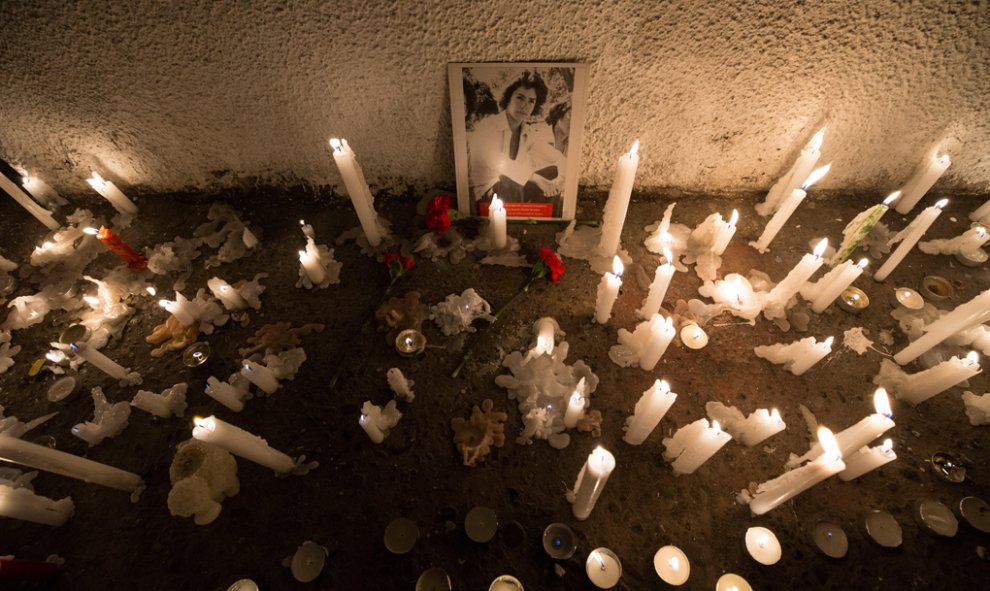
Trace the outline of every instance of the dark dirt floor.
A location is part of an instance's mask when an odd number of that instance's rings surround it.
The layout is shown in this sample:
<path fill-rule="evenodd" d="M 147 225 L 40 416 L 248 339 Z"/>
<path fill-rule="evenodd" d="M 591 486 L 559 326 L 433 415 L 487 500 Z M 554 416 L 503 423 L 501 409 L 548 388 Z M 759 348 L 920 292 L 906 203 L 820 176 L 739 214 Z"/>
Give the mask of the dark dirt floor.
<path fill-rule="evenodd" d="M 921 529 L 911 516 L 916 502 L 930 497 L 952 505 L 968 494 L 990 499 L 990 428 L 970 426 L 957 387 L 915 408 L 894 403 L 896 461 L 849 484 L 833 478 L 759 518 L 734 499 L 740 488 L 780 475 L 789 452 L 804 453 L 811 438 L 797 407 L 804 403 L 824 424 L 840 430 L 872 412 L 872 382 L 883 355 L 872 350 L 861 357 L 838 344 L 826 361 L 799 378 L 754 356 L 753 346 L 799 339 L 764 320 L 750 327 L 725 314 L 707 327 L 712 343 L 696 352 L 674 341 L 654 372 L 616 366 L 606 356 L 620 326 L 631 330 L 646 290 L 627 279 L 608 327 L 591 323 L 599 277 L 583 261 L 564 260 L 568 272 L 558 284 L 543 284 L 517 301 L 496 323 L 465 339 L 444 336 L 429 322 L 424 329 L 431 345 L 421 357 L 402 358 L 380 333 L 361 332 L 387 285 L 386 268 L 348 243 L 335 249 L 343 267 L 341 283 L 319 291 L 296 289 L 301 217 L 314 226 L 318 243 L 329 243 L 357 222 L 349 201 L 301 192 L 259 190 L 250 194 L 160 196 L 139 198 L 140 215 L 122 237 L 140 248 L 192 233 L 213 201 L 227 201 L 263 234 L 260 252 L 209 271 L 199 258 L 184 295 L 190 296 L 214 274 L 232 282 L 269 271 L 261 312 L 251 312 L 251 326 L 228 325 L 207 338 L 215 354 L 205 366 L 188 370 L 176 354 L 153 360 L 144 338 L 166 315 L 153 298 L 135 297 L 136 312 L 121 338 L 110 342 L 103 352 L 144 374 L 143 389 L 157 392 L 182 380 L 190 384 L 186 417 L 162 420 L 135 409 L 124 433 L 93 448 L 69 434 L 70 426 L 93 417 L 88 388 L 101 385 L 112 402 L 132 398 L 136 388 L 123 388 L 85 364 L 79 374 L 84 388 L 60 404 L 46 401 L 51 374 L 28 378 L 27 370 L 72 319 L 61 311 L 13 336 L 24 348 L 11 369 L 0 377 L 0 400 L 7 414 L 26 420 L 57 410 L 57 417 L 25 436 L 28 441 L 54 439 L 56 448 L 139 473 L 148 487 L 136 504 L 125 493 L 43 472 L 34 482 L 37 493 L 56 499 L 71 495 L 77 513 L 60 529 L 0 517 L 0 552 L 38 560 L 55 553 L 65 558 L 64 572 L 47 588 L 219 590 L 246 576 L 268 589 L 413 589 L 420 573 L 433 566 L 444 568 L 458 590 L 483 591 L 498 574 L 514 574 L 529 590 L 592 589 L 583 566 L 590 549 L 605 545 L 621 558 L 624 571 L 618 589 L 663 589 L 651 562 L 657 548 L 672 543 L 684 549 L 693 567 L 686 589 L 712 589 L 723 572 L 741 573 L 757 589 L 979 589 L 990 581 L 990 563 L 980 557 L 990 538 L 963 525 L 954 539 L 937 538 Z M 558 320 L 571 346 L 570 362 L 582 358 L 602 380 L 590 406 L 604 413 L 602 438 L 577 433 L 561 452 L 540 441 L 525 447 L 513 442 L 522 424 L 515 405 L 495 383 L 504 354 L 530 346 L 532 322 L 546 314 Z M 711 212 L 741 210 L 740 229 L 727 250 L 721 273 L 762 270 L 779 281 L 800 258 L 815 235 L 837 241 L 846 222 L 877 198 L 839 194 L 809 197 L 765 256 L 747 247 L 766 223 L 751 208 L 760 195 L 635 194 L 625 226 L 622 245 L 652 274 L 659 257 L 644 250 L 645 226 L 658 220 L 669 201 L 677 200 L 673 221 L 695 226 Z M 320 467 L 308 475 L 280 478 L 258 465 L 238 459 L 241 493 L 225 501 L 219 519 L 206 527 L 168 514 L 169 468 L 176 444 L 190 437 L 191 416 L 212 414 L 266 438 L 274 448 L 320 461 Z M 224 379 L 238 367 L 237 349 L 263 324 L 278 321 L 326 323 L 326 332 L 302 339 L 308 358 L 296 378 L 272 396 L 253 399 L 235 414 L 202 393 L 208 375 Z M 732 441 L 693 475 L 675 477 L 661 456 L 661 437 L 704 415 L 704 404 L 715 399 L 745 411 L 776 405 L 789 429 L 752 450 Z M 951 279 L 959 294 L 939 307 L 955 306 L 990 287 L 990 272 L 914 251 L 884 284 L 864 276 L 857 282 L 873 302 L 859 317 L 834 309 L 812 319 L 808 333 L 821 337 L 862 325 L 874 341 L 882 328 L 898 336 L 891 354 L 907 343 L 890 315 L 894 285 L 917 286 L 923 275 L 937 273 Z M 396 291 L 419 290 L 430 305 L 472 286 L 497 308 L 527 281 L 529 269 L 481 266 L 473 254 L 457 265 L 420 260 Z M 464 417 L 486 397 L 508 412 L 507 443 L 476 468 L 464 467 L 452 442 L 451 417 Z M 382 445 L 373 445 L 357 423 L 361 402 L 391 400 L 384 373 L 396 366 L 415 382 L 416 402 L 399 404 L 404 417 Z M 598 444 L 614 452 L 618 464 L 589 520 L 577 523 L 564 496 L 589 453 Z M 662 376 L 681 396 L 656 431 L 638 448 L 621 442 L 623 422 L 644 390 Z M 0 199 L 0 246 L 4 255 L 24 265 L 44 229 L 7 199 Z M 296 583 L 281 562 L 307 539 L 329 548 L 327 568 L 314 583 Z M 555 520 L 571 524 L 580 545 L 559 576 L 540 545 L 543 528 Z M 891 512 L 904 528 L 904 545 L 891 551 L 871 543 L 862 526 L 865 513 L 874 508 Z M 399 238 L 412 239 L 423 228 L 412 196 L 381 198 L 379 208 Z M 784 546 L 782 561 L 763 567 L 746 555 L 743 533 L 754 524 L 771 528 Z M 850 539 L 849 555 L 840 560 L 826 558 L 810 542 L 810 531 L 822 519 L 843 525 Z M 382 544 L 384 526 L 400 515 L 417 521 L 422 535 L 411 554 L 393 557 Z M 466 512 L 480 504 L 496 510 L 503 527 L 486 545 L 470 542 L 461 526 Z M 927 235 L 953 237 L 969 225 L 966 216 L 983 198 L 959 194 Z M 512 223 L 509 229 L 531 261 L 562 225 Z M 968 480 L 955 486 L 935 478 L 928 460 L 938 449 L 955 453 L 968 463 Z M 666 301 L 696 297 L 700 282 L 693 272 L 676 274 Z M 579 219 L 599 218 L 605 194 L 587 191 L 579 201 Z M 467 346 L 476 353 L 460 380 L 448 377 Z M 100 278 L 117 263 L 107 252 L 87 270 Z M 987 374 L 972 379 L 971 391 L 990 392 Z M 885 220 L 898 230 L 907 219 L 891 211 Z M 506 534 L 510 521 L 522 525 L 523 540 Z M 155 277 L 161 295 L 167 294 L 172 278 Z M 33 294 L 37 287 L 23 282 L 15 295 Z M 332 391 L 327 384 L 339 368 L 342 376 Z M 106 204 L 86 202 L 109 217 Z"/>

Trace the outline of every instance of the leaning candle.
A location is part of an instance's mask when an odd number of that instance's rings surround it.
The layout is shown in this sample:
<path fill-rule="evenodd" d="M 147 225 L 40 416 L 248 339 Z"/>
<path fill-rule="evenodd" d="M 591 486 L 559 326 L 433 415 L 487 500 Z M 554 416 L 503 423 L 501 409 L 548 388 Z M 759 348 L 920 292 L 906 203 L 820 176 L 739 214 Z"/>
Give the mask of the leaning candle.
<path fill-rule="evenodd" d="M 115 379 L 122 380 L 126 378 L 129 372 L 128 369 L 120 365 L 96 349 L 92 348 L 86 343 L 81 342 L 69 344 L 71 351 L 76 355 L 85 360 L 98 369 Z"/>
<path fill-rule="evenodd" d="M 4 175 L 0 173 L 0 185 L 6 193 L 40 222 L 51 230 L 57 230 L 61 225 L 55 220 L 50 211 L 42 207 L 28 196 L 19 186 Z"/>
<path fill-rule="evenodd" d="M 892 448 L 892 440 L 888 438 L 881 445 L 870 448 L 864 446 L 857 451 L 845 457 L 846 469 L 839 473 L 839 478 L 844 481 L 850 481 L 859 477 L 866 473 L 894 460 L 898 457 Z"/>
<path fill-rule="evenodd" d="M 598 248 L 599 255 L 607 257 L 617 254 L 620 246 L 621 233 L 624 223 L 634 183 L 639 160 L 638 152 L 639 140 L 635 140 L 630 151 L 619 158 L 618 167 L 604 210 L 601 236 Z"/>
<path fill-rule="evenodd" d="M 291 472 L 296 466 L 295 461 L 289 456 L 270 447 L 265 440 L 242 429 L 211 416 L 205 418 L 195 417 L 194 422 L 195 426 L 192 432 L 193 437 L 198 440 L 213 444 L 234 454 L 283 474 Z"/>
<path fill-rule="evenodd" d="M 780 207 L 768 223 L 758 240 L 749 244 L 762 253 L 766 251 L 769 245 L 807 195 L 807 190 L 827 173 L 831 165 L 829 164 L 814 171 L 807 179 L 800 188 L 795 188 L 782 202 Z"/>
<path fill-rule="evenodd" d="M 242 310 L 248 307 L 248 302 L 228 283 L 224 280 L 218 277 L 214 277 L 208 280 L 207 285 L 212 293 L 223 305 L 227 310 L 232 311 Z"/>
<path fill-rule="evenodd" d="M 490 227 L 490 234 L 493 245 L 495 249 L 504 249 L 507 245 L 507 227 L 506 212 L 502 200 L 497 197 L 497 195 L 493 195 L 488 211 L 488 216 Z"/>
<path fill-rule="evenodd" d="M 115 233 L 103 226 L 101 226 L 99 230 L 89 227 L 82 230 L 87 234 L 95 236 L 105 247 L 116 255 L 131 269 L 139 270 L 146 269 L 148 264 L 147 258 L 142 255 L 129 245 L 124 242 L 119 235 Z"/>
<path fill-rule="evenodd" d="M 0 435 L 0 459 L 17 464 L 120 490 L 133 492 L 143 487 L 143 480 L 136 474 L 67 453 L 5 435 Z"/>
<path fill-rule="evenodd" d="M 23 188 L 33 197 L 47 207 L 53 205 L 57 207 L 60 203 L 63 204 L 67 203 L 57 192 L 40 178 L 30 175 L 25 171 L 22 180 Z"/>
<path fill-rule="evenodd" d="M 692 473 L 732 439 L 729 434 L 721 430 L 717 421 L 712 421 L 710 425 L 708 419 L 702 418 L 681 428 L 671 437 L 663 440 L 664 449 L 663 456 L 666 461 L 671 462 L 671 466 L 675 474 L 679 475 Z"/>
<path fill-rule="evenodd" d="M 332 138 L 329 142 L 332 149 L 333 157 L 340 173 L 367 240 L 371 247 L 376 247 L 382 242 L 382 237 L 373 203 L 373 199 L 360 167 L 354 155 L 346 140 Z"/>
<path fill-rule="evenodd" d="M 913 405 L 917 405 L 942 392 L 978 374 L 982 371 L 978 361 L 978 354 L 972 350 L 965 358 L 953 357 L 919 373 L 913 374 L 895 389 L 894 393 L 896 398 Z"/>
<path fill-rule="evenodd" d="M 93 189 L 110 202 L 117 211 L 123 214 L 134 216 L 138 213 L 138 209 L 136 205 L 111 182 L 104 179 L 94 171 L 91 178 L 86 180 Z"/>
<path fill-rule="evenodd" d="M 732 436 L 748 447 L 752 447 L 762 442 L 772 436 L 783 431 L 787 427 L 777 409 L 773 408 L 771 412 L 766 409 L 758 409 L 752 413 L 743 421 L 734 427 L 736 432 Z"/>
<path fill-rule="evenodd" d="M 589 517 L 611 473 L 616 465 L 615 458 L 610 452 L 599 446 L 589 455 L 577 478 L 573 493 L 572 511 L 576 519 L 584 520 Z"/>
<path fill-rule="evenodd" d="M 658 266 L 656 270 L 655 276 L 649 288 L 648 294 L 642 306 L 638 311 L 638 315 L 643 318 L 649 318 L 654 314 L 658 313 L 662 304 L 675 270 L 673 263 L 673 258 L 669 249 L 665 248 L 663 250 L 664 255 L 663 263 Z"/>
<path fill-rule="evenodd" d="M 783 198 L 799 187 L 803 179 L 806 179 L 813 169 L 820 156 L 820 151 L 825 131 L 825 127 L 816 132 L 808 143 L 801 151 L 791 168 L 772 186 L 767 195 L 764 202 L 755 206 L 757 213 L 764 217 L 777 211 Z"/>
<path fill-rule="evenodd" d="M 899 365 L 904 365 L 912 361 L 936 345 L 956 334 L 984 323 L 990 319 L 990 290 L 986 290 L 964 304 L 957 307 L 951 312 L 944 315 L 924 328 L 925 334 L 894 355 L 894 359 Z"/>
<path fill-rule="evenodd" d="M 734 209 L 728 223 L 719 222 L 716 227 L 715 239 L 713 244 L 712 251 L 713 255 L 721 256 L 724 252 L 728 244 L 736 232 L 738 219 L 739 215 L 737 210 Z"/>
<path fill-rule="evenodd" d="M 667 382 L 658 379 L 641 397 L 635 406 L 633 415 L 626 419 L 624 441 L 631 445 L 641 445 L 653 431 L 670 408 L 677 398 L 677 394 L 672 392 Z"/>
<path fill-rule="evenodd" d="M 272 394 L 279 388 L 279 383 L 271 369 L 258 363 L 245 359 L 242 363 L 241 375 L 267 394 Z"/>
<path fill-rule="evenodd" d="M 654 369 L 676 334 L 676 330 L 673 325 L 673 317 L 664 317 L 660 314 L 654 314 L 651 318 L 648 326 L 649 330 L 646 334 L 646 341 L 639 353 L 640 367 L 645 370 L 650 371 Z"/>
<path fill-rule="evenodd" d="M 892 416 L 892 412 L 886 390 L 878 387 L 873 394 L 873 400 L 875 412 L 835 435 L 834 438 L 840 454 L 844 457 L 850 454 L 873 441 L 881 435 L 895 426 Z M 797 466 L 806 461 L 821 455 L 823 449 L 820 443 L 816 443 L 803 455 L 799 457 L 792 456 L 785 465 L 789 468 Z"/>
<path fill-rule="evenodd" d="M 764 313 L 769 319 L 782 315 L 790 300 L 807 282 L 810 278 L 824 263 L 822 256 L 828 244 L 827 239 L 823 239 L 817 244 L 812 253 L 804 255 L 797 265 L 791 270 L 785 278 L 763 297 Z"/>
<path fill-rule="evenodd" d="M 907 214 L 930 189 L 952 163 L 947 153 L 937 158 L 933 153 L 928 161 L 921 164 L 914 174 L 901 189 L 902 195 L 895 208 L 898 213 Z"/>
<path fill-rule="evenodd" d="M 584 410 L 586 402 L 584 395 L 585 387 L 585 378 L 582 377 L 579 381 L 568 402 L 563 420 L 565 427 L 570 429 L 576 427 L 579 421 L 585 414 Z"/>
<path fill-rule="evenodd" d="M 749 504 L 751 512 L 755 515 L 761 515 L 846 468 L 833 434 L 826 428 L 820 427 L 818 431 L 818 439 L 824 451 L 817 459 L 804 466 L 790 471 L 777 478 L 758 485 L 756 493 Z"/>
<path fill-rule="evenodd" d="M 988 200 L 975 210 L 969 214 L 969 220 L 979 222 L 985 224 L 990 224 L 990 200 Z"/>
<path fill-rule="evenodd" d="M 598 287 L 595 312 L 595 321 L 601 324 L 607 323 L 611 315 L 613 307 L 622 284 L 621 277 L 623 270 L 623 265 L 621 259 L 616 255 L 613 259 L 613 273 L 606 272 L 603 276 Z"/>
<path fill-rule="evenodd" d="M 63 525 L 74 512 L 74 505 L 70 496 L 57 501 L 38 495 L 27 487 L 16 487 L 0 484 L 0 516 L 8 517 L 56 527 Z"/>
<path fill-rule="evenodd" d="M 900 244 L 874 275 L 875 281 L 884 281 L 887 277 L 901 262 L 940 215 L 948 200 L 944 199 L 922 211 L 911 223 L 892 238 L 888 245 L 900 240 Z"/>
<path fill-rule="evenodd" d="M 816 313 L 821 313 L 835 301 L 843 291 L 853 283 L 862 273 L 868 262 L 867 258 L 862 258 L 857 265 L 848 260 L 831 270 L 816 284 L 813 293 L 817 293 L 812 300 L 812 310 Z"/>

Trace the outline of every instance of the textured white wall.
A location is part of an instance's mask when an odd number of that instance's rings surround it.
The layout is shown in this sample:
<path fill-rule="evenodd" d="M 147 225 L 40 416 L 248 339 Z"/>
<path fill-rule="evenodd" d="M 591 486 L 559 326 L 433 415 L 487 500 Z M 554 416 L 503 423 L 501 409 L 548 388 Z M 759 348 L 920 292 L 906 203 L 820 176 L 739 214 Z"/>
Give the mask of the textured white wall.
<path fill-rule="evenodd" d="M 668 2 L 563 0 L 416 1 L 116 1 L 27 0 L 0 2 L 0 158 L 25 165 L 64 192 L 81 192 L 92 168 L 126 188 L 157 191 L 230 185 L 245 181 L 339 183 L 325 144 L 331 134 L 349 138 L 372 184 L 397 187 L 407 184 L 454 184 L 445 65 L 448 61 L 541 60 L 575 59 L 593 62 L 581 183 L 609 184 L 615 159 L 638 136 L 643 144 L 638 185 L 712 189 L 767 188 L 820 124 L 829 124 L 822 160 L 835 162 L 822 187 L 888 190 L 900 185 L 923 155 L 938 144 L 948 147 L 954 161 L 943 186 L 990 189 L 990 11 L 986 0 L 938 1 L 833 0 L 818 2 L 672 0 Z"/>

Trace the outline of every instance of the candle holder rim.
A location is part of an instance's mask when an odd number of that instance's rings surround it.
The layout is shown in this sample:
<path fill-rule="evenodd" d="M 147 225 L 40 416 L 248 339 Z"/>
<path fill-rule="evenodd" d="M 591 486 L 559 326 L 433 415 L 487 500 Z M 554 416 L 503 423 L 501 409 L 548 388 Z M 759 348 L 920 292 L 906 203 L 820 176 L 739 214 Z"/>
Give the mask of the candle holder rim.
<path fill-rule="evenodd" d="M 903 530 L 898 521 L 888 512 L 878 509 L 874 509 L 868 512 L 864 521 L 864 526 L 867 534 L 870 539 L 882 547 L 893 548 L 899 547 L 903 541 Z M 878 538 L 880 531 L 874 528 L 884 528 L 889 526 L 891 534 L 895 534 L 892 540 L 882 539 Z"/>
<path fill-rule="evenodd" d="M 192 368 L 199 367 L 208 361 L 212 352 L 209 343 L 205 341 L 198 341 L 191 344 L 183 350 L 182 355 L 183 364 L 187 367 Z M 197 353 L 202 354 L 197 358 Z"/>
<path fill-rule="evenodd" d="M 568 525 L 559 522 L 555 522 L 548 525 L 544 530 L 542 540 L 543 547 L 546 553 L 555 559 L 562 560 L 566 560 L 572 557 L 577 549 L 576 537 L 574 532 Z M 553 546 L 554 536 L 558 532 L 563 533 L 568 537 L 560 542 L 563 544 L 560 549 Z"/>
<path fill-rule="evenodd" d="M 401 331 L 396 335 L 394 343 L 396 350 L 400 355 L 407 356 L 413 356 L 417 355 L 425 350 L 427 342 L 425 335 L 420 331 L 414 328 L 408 328 Z M 404 343 L 408 338 L 411 342 L 408 346 Z"/>
<path fill-rule="evenodd" d="M 972 496 L 966 496 L 960 500 L 957 508 L 961 517 L 970 526 L 978 531 L 985 533 L 990 533 L 990 504 L 978 497 Z M 984 518 L 977 520 L 971 513 L 975 512 Z"/>
<path fill-rule="evenodd" d="M 938 477 L 947 482 L 955 484 L 959 484 L 965 481 L 966 475 L 966 469 L 965 464 L 960 461 L 950 453 L 942 451 L 935 451 L 930 460 L 933 470 Z"/>
<path fill-rule="evenodd" d="M 958 532 L 958 521 L 948 506 L 937 500 L 929 498 L 920 500 L 915 505 L 914 515 L 920 526 L 930 533 L 944 537 L 954 537 Z"/>
<path fill-rule="evenodd" d="M 848 537 L 842 527 L 836 523 L 823 521 L 817 523 L 812 531 L 812 539 L 816 546 L 822 553 L 831 558 L 843 558 L 848 552 Z M 831 546 L 819 542 L 819 536 L 823 537 L 827 537 L 826 531 L 830 531 L 834 532 L 834 542 L 837 548 L 831 548 Z"/>
<path fill-rule="evenodd" d="M 955 290 L 950 281 L 938 275 L 927 275 L 923 277 L 919 286 L 919 290 L 924 298 L 934 301 L 942 301 L 951 298 L 955 295 Z M 943 291 L 935 291 L 940 288 Z"/>

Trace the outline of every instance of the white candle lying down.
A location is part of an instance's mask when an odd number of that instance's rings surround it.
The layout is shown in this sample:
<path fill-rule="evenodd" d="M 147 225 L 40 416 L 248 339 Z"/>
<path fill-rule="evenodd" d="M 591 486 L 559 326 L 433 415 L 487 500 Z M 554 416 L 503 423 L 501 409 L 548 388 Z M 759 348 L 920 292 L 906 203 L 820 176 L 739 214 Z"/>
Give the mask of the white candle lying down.
<path fill-rule="evenodd" d="M 978 354 L 972 350 L 965 358 L 953 357 L 927 370 L 906 376 L 894 388 L 894 393 L 896 398 L 912 405 L 917 405 L 954 386 L 980 373 L 981 369 Z"/>
<path fill-rule="evenodd" d="M 845 458 L 846 469 L 839 473 L 840 480 L 851 481 L 871 471 L 896 459 L 896 454 L 892 448 L 893 441 L 888 438 L 881 445 L 870 448 L 865 446 Z"/>
<path fill-rule="evenodd" d="M 611 473 L 616 465 L 615 458 L 610 452 L 599 446 L 589 455 L 579 474 L 570 500 L 572 504 L 572 512 L 577 520 L 584 520 L 589 517 Z"/>
<path fill-rule="evenodd" d="M 941 342 L 958 333 L 984 323 L 990 319 L 990 290 L 986 290 L 964 304 L 960 305 L 950 312 L 924 327 L 925 334 L 894 355 L 894 360 L 900 365 L 906 365 Z"/>
<path fill-rule="evenodd" d="M 653 431 L 670 408 L 677 398 L 677 394 L 670 391 L 670 387 L 666 381 L 657 379 L 651 388 L 645 391 L 635 406 L 634 414 L 626 419 L 624 440 L 631 445 L 641 445 Z"/>
<path fill-rule="evenodd" d="M 820 427 L 818 431 L 819 442 L 824 451 L 818 458 L 806 465 L 787 472 L 777 478 L 758 485 L 756 494 L 749 503 L 751 512 L 755 515 L 761 515 L 819 483 L 827 478 L 844 470 L 845 466 L 834 437 L 827 428 Z"/>
<path fill-rule="evenodd" d="M 975 225 L 960 235 L 950 239 L 938 239 L 919 243 L 918 248 L 924 253 L 934 255 L 941 254 L 956 255 L 954 254 L 974 255 L 980 252 L 983 245 L 990 240 L 990 235 L 984 225 Z"/>
<path fill-rule="evenodd" d="M 290 473 L 296 466 L 296 462 L 289 456 L 270 447 L 265 440 L 244 430 L 211 416 L 204 418 L 194 417 L 195 426 L 192 432 L 193 437 L 198 440 L 213 444 L 241 457 L 269 468 L 281 474 Z"/>
<path fill-rule="evenodd" d="M 136 474 L 43 446 L 0 434 L 0 458 L 6 461 L 104 486 L 134 493 L 145 485 L 141 478 Z"/>
<path fill-rule="evenodd" d="M 849 427 L 834 436 L 834 440 L 838 448 L 839 454 L 845 457 L 873 441 L 895 426 L 887 393 L 884 388 L 878 388 L 873 395 L 873 400 L 875 412 Z M 824 452 L 820 442 L 814 444 L 807 453 L 799 457 L 792 456 L 786 464 L 786 468 L 792 468 L 806 461 L 820 456 Z"/>
<path fill-rule="evenodd" d="M 765 409 L 758 409 L 746 417 L 736 407 L 728 407 L 721 403 L 712 401 L 705 404 L 706 411 L 710 418 L 718 421 L 722 428 L 736 440 L 749 447 L 753 447 L 774 435 L 781 432 L 787 427 L 776 408 L 771 411 Z"/>
<path fill-rule="evenodd" d="M 782 365 L 794 375 L 801 375 L 830 353 L 834 337 L 829 337 L 821 342 L 816 342 L 813 336 L 788 344 L 776 344 L 768 346 L 758 346 L 754 348 L 755 354 L 759 357 L 766 359 L 772 363 Z"/>
<path fill-rule="evenodd" d="M 37 494 L 25 487 L 14 487 L 4 484 L 0 484 L 0 516 L 8 517 L 31 522 L 57 527 L 63 525 L 74 512 L 74 504 L 70 496 L 57 501 Z"/>
<path fill-rule="evenodd" d="M 189 385 L 185 383 L 178 383 L 159 394 L 143 390 L 139 390 L 130 403 L 133 406 L 162 418 L 181 417 L 187 407 L 186 394 Z"/>
<path fill-rule="evenodd" d="M 720 428 L 718 421 L 712 421 L 710 427 L 708 419 L 702 418 L 681 428 L 670 438 L 666 438 L 662 441 L 665 448 L 663 455 L 664 459 L 670 463 L 675 474 L 691 474 L 727 443 L 731 440 L 731 436 Z"/>

